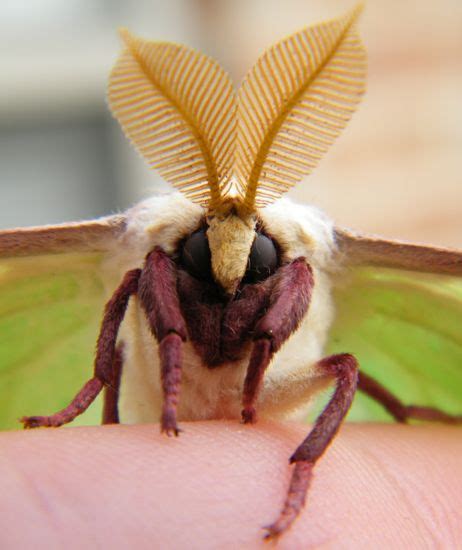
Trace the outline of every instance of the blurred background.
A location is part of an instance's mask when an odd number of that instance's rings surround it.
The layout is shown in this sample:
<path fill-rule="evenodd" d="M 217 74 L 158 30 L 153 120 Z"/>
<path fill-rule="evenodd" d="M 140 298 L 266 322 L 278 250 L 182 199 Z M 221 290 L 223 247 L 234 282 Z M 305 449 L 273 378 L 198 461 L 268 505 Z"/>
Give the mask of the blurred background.
<path fill-rule="evenodd" d="M 302 27 L 338 15 L 351 8 L 355 0 L 140 0 L 133 2 L 118 0 L 1 0 L 0 5 L 0 228 L 92 218 L 125 209 L 140 199 L 167 188 L 130 147 L 107 109 L 105 98 L 106 77 L 120 49 L 116 28 L 123 25 L 144 37 L 186 43 L 218 59 L 237 84 L 265 47 Z M 369 53 L 368 93 L 353 120 L 313 175 L 290 193 L 295 199 L 314 203 L 327 211 L 339 224 L 363 231 L 430 243 L 462 246 L 462 6 L 461 0 L 369 0 L 360 25 Z"/>

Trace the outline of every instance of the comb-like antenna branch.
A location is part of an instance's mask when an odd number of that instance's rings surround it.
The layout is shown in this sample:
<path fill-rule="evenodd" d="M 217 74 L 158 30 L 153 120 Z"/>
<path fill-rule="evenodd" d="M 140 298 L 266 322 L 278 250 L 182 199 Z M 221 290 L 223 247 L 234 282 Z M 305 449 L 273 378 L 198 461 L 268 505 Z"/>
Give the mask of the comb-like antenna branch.
<path fill-rule="evenodd" d="M 226 186 L 230 176 L 234 159 L 236 98 L 230 79 L 215 61 L 187 47 L 171 43 L 146 41 L 132 35 L 125 29 L 121 29 L 120 34 L 126 46 L 115 65 L 110 77 L 108 95 L 110 107 L 125 132 L 137 149 L 152 167 L 156 168 L 165 179 L 195 202 L 213 209 L 222 203 L 222 187 Z"/>
<path fill-rule="evenodd" d="M 362 9 L 361 3 L 347 15 L 303 30 L 283 40 L 265 52 L 247 76 L 238 93 L 238 128 L 236 170 L 241 195 L 247 208 L 251 209 L 271 203 L 313 170 L 329 146 L 345 126 L 355 109 L 365 88 L 366 55 L 357 32 L 355 23 Z"/>

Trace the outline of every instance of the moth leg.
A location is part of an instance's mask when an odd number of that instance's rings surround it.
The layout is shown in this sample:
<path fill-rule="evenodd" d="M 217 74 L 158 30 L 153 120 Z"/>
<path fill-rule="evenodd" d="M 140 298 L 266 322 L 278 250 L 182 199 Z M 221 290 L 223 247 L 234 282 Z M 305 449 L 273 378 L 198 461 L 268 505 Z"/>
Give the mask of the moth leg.
<path fill-rule="evenodd" d="M 100 392 L 105 384 L 110 385 L 113 380 L 113 365 L 117 335 L 127 307 L 130 296 L 137 292 L 138 282 L 141 272 L 138 268 L 126 273 L 122 282 L 106 305 L 97 345 L 94 372 L 93 378 L 89 380 L 66 408 L 50 416 L 38 416 L 24 417 L 20 419 L 25 428 L 48 427 L 57 427 L 70 422 L 87 409 Z"/>
<path fill-rule="evenodd" d="M 410 419 L 451 424 L 458 424 L 462 423 L 462 415 L 450 415 L 441 410 L 436 408 L 411 405 L 405 405 L 387 389 L 374 379 L 361 371 L 359 375 L 358 385 L 358 389 L 377 401 L 399 422 L 405 423 Z"/>
<path fill-rule="evenodd" d="M 257 324 L 254 333 L 254 341 L 250 359 L 244 383 L 242 419 L 244 423 L 256 423 L 256 410 L 254 404 L 261 386 L 264 373 L 274 354 L 300 323 L 308 309 L 314 283 L 312 269 L 306 262 L 304 258 L 299 258 L 279 270 L 279 276 L 272 290 L 270 304 L 267 311 Z"/>
<path fill-rule="evenodd" d="M 117 346 L 115 352 L 112 367 L 112 379 L 111 383 L 106 385 L 104 391 L 104 401 L 102 419 L 102 424 L 118 424 L 119 422 L 118 402 L 119 396 L 120 383 L 123 365 L 123 357 L 124 345 L 121 341 Z"/>
<path fill-rule="evenodd" d="M 177 290 L 177 272 L 175 264 L 171 259 L 159 246 L 146 256 L 145 265 L 141 274 L 139 284 L 139 298 L 148 320 L 152 332 L 159 344 L 159 355 L 161 367 L 161 378 L 164 398 L 161 419 L 161 431 L 171 435 L 178 435 L 179 431 L 177 424 L 177 407 L 179 399 L 181 372 L 182 346 L 187 337 L 186 325 L 180 307 L 180 303 Z"/>
<path fill-rule="evenodd" d="M 358 365 L 356 359 L 351 354 L 339 354 L 322 359 L 316 366 L 324 375 L 336 378 L 336 388 L 329 402 L 317 419 L 310 433 L 293 454 L 290 459 L 291 464 L 295 463 L 290 482 L 286 499 L 281 512 L 277 520 L 266 528 L 267 532 L 265 538 L 275 538 L 288 529 L 300 512 L 305 503 L 307 493 L 312 477 L 312 471 L 316 462 L 324 452 L 336 434 L 344 418 L 350 407 L 356 390 L 358 379 Z"/>

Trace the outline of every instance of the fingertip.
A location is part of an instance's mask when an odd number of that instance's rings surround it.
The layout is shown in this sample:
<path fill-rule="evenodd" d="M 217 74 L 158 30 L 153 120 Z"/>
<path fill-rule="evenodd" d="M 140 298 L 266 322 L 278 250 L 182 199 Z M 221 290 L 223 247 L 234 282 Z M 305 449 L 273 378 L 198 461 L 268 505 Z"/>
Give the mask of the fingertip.
<path fill-rule="evenodd" d="M 178 547 L 258 546 L 263 538 L 261 527 L 275 521 L 283 504 L 293 466 L 287 465 L 288 458 L 307 433 L 307 425 L 261 422 L 255 425 L 218 421 L 183 423 L 184 433 L 176 439 L 160 434 L 158 425 L 130 426 L 111 426 L 2 433 L 2 484 L 9 498 L 0 503 L 0 513 L 12 547 L 31 547 L 38 541 L 60 540 L 61 546 L 72 543 L 117 547 L 134 542 L 139 548 L 174 544 Z M 366 540 L 372 545 L 419 545 L 433 536 L 449 546 L 462 536 L 459 511 L 462 507 L 462 445 L 459 428 L 444 427 L 346 425 L 317 465 L 305 508 L 290 530 L 277 539 L 279 549 L 349 542 L 352 546 Z"/>

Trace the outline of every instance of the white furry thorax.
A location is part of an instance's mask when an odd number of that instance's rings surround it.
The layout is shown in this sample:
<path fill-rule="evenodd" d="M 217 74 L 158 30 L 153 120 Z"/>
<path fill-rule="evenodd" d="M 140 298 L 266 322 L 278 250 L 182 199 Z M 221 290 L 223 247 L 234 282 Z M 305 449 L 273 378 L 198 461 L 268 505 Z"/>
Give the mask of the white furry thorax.
<path fill-rule="evenodd" d="M 312 206 L 303 206 L 283 198 L 259 212 L 265 231 L 280 244 L 283 262 L 303 256 L 312 267 L 315 284 L 309 309 L 300 327 L 285 343 L 276 355 L 266 373 L 262 390 L 257 405 L 261 415 L 275 417 L 286 416 L 296 411 L 317 391 L 324 386 L 314 365 L 321 358 L 333 315 L 331 288 L 332 257 L 335 249 L 332 222 L 321 212 Z M 118 285 L 126 271 L 143 266 L 145 256 L 156 246 L 160 246 L 169 254 L 174 253 L 180 241 L 199 228 L 205 213 L 204 209 L 177 193 L 148 199 L 128 210 L 126 230 L 105 264 L 109 292 Z M 121 337 L 125 343 L 125 357 L 121 388 L 121 421 L 130 423 L 158 421 L 162 399 L 156 342 L 149 329 L 144 315 L 135 296 L 130 303 L 121 331 Z M 190 343 L 184 345 L 182 382 L 178 414 L 179 420 L 222 418 L 239 418 L 243 382 L 248 360 L 247 356 L 240 362 L 224 365 L 211 370 L 204 366 Z M 290 387 L 296 383 L 295 391 Z"/>

